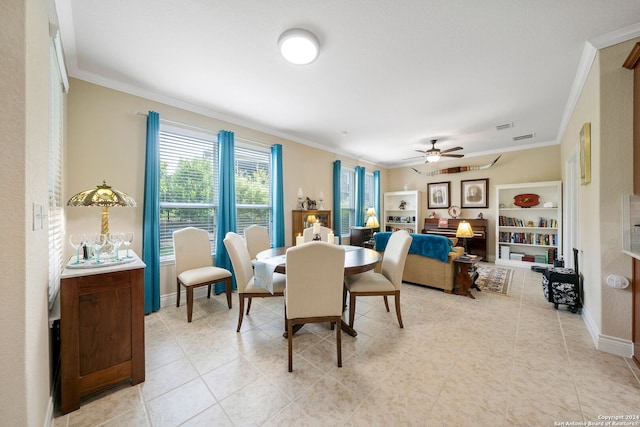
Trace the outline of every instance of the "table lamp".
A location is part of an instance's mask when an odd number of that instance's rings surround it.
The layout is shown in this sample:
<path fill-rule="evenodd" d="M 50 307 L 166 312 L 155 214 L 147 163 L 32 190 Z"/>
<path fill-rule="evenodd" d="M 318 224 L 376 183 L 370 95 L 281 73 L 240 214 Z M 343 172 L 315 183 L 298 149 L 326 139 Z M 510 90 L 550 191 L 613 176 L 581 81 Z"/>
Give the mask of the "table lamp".
<path fill-rule="evenodd" d="M 76 194 L 67 202 L 67 206 L 98 206 L 102 208 L 101 229 L 101 234 L 109 234 L 109 218 L 108 207 L 123 206 L 136 207 L 136 202 L 132 197 L 123 192 L 113 189 L 103 181 L 103 185 L 99 185 L 94 188 L 86 190 Z"/>
<path fill-rule="evenodd" d="M 379 227 L 379 223 L 376 216 L 376 212 L 374 208 L 370 207 L 366 212 L 367 219 L 366 222 L 366 227 L 368 228 L 372 228 Z"/>
<path fill-rule="evenodd" d="M 468 238 L 472 238 L 474 235 L 471 225 L 467 222 L 463 220 L 459 224 L 456 233 L 456 237 L 463 239 L 465 251 L 465 255 L 468 255 L 467 240 Z"/>

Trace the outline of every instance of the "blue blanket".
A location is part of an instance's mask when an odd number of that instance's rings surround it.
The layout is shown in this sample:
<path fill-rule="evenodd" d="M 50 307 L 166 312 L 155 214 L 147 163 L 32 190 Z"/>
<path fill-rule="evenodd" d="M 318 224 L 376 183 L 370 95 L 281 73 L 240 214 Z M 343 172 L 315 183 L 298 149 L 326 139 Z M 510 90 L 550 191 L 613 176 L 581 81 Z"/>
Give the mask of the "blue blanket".
<path fill-rule="evenodd" d="M 449 239 L 443 236 L 426 234 L 410 234 L 413 238 L 408 252 L 436 259 L 444 262 L 448 262 L 449 253 L 452 249 L 453 242 Z M 385 250 L 388 240 L 392 233 L 390 232 L 379 232 L 374 234 L 375 245 L 375 249 L 381 252 Z"/>

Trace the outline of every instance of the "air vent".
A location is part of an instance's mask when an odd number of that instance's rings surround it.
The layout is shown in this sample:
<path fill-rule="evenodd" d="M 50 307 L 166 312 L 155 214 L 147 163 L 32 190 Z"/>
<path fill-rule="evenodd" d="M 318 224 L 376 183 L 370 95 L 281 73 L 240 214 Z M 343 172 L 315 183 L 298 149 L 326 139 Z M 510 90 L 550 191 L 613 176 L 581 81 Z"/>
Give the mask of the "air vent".
<path fill-rule="evenodd" d="M 504 130 L 509 129 L 513 127 L 513 123 L 506 123 L 502 124 L 496 125 L 496 130 L 501 131 L 499 130 Z"/>
<path fill-rule="evenodd" d="M 518 141 L 522 140 L 529 139 L 533 138 L 535 135 L 534 133 L 529 133 L 531 134 L 527 134 L 514 137 L 513 138 L 514 141 Z"/>

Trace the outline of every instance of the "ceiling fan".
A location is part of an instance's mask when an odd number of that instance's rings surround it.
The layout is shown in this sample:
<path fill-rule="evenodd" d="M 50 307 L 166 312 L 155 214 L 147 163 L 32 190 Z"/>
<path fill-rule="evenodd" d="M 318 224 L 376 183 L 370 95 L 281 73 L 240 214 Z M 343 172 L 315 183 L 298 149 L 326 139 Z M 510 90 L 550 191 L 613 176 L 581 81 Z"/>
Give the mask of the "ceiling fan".
<path fill-rule="evenodd" d="M 438 161 L 442 157 L 462 158 L 465 155 L 461 154 L 448 154 L 454 151 L 461 150 L 464 148 L 460 147 L 454 147 L 446 150 L 442 150 L 435 148 L 436 141 L 438 140 L 434 139 L 430 141 L 432 145 L 431 149 L 425 150 L 414 150 L 418 152 L 423 153 L 427 163 L 433 163 Z"/>

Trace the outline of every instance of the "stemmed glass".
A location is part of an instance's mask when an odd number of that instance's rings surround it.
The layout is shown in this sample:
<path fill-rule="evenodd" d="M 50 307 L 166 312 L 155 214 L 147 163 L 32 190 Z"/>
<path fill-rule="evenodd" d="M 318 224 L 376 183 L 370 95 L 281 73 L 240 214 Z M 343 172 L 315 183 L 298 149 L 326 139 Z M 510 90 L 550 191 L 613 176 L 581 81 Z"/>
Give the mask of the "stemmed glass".
<path fill-rule="evenodd" d="M 95 264 L 101 264 L 100 255 L 102 249 L 107 241 L 107 236 L 104 234 L 93 234 L 91 237 L 91 245 L 93 249 L 96 256 Z"/>
<path fill-rule="evenodd" d="M 114 249 L 115 260 L 118 261 L 120 260 L 119 251 L 119 249 L 123 242 L 123 233 L 117 232 L 116 233 L 112 233 L 109 235 L 109 239 Z"/>
<path fill-rule="evenodd" d="M 129 247 L 133 241 L 134 236 L 134 232 L 124 232 L 123 235 L 123 242 L 125 246 L 126 250 L 126 254 L 125 258 L 131 258 L 133 257 L 129 255 Z"/>
<path fill-rule="evenodd" d="M 80 249 L 86 242 L 86 238 L 85 234 L 73 234 L 75 235 L 70 235 L 69 240 L 69 241 L 71 245 L 76 251 L 76 261 L 72 264 L 79 264 L 81 263 L 80 258 Z"/>

